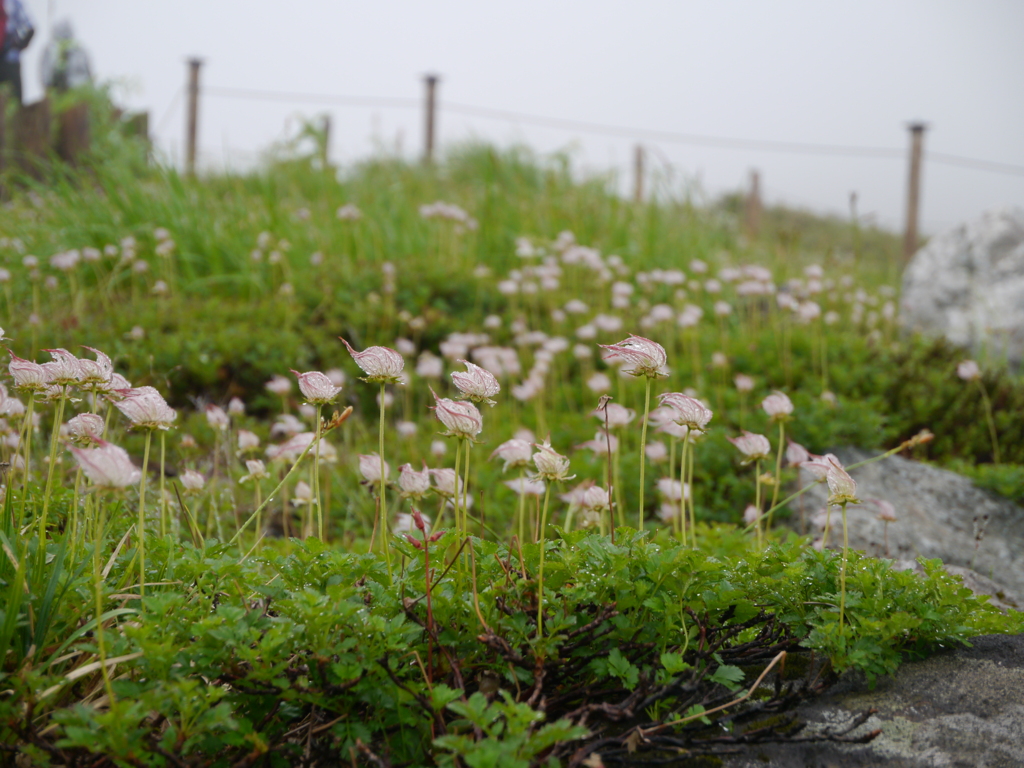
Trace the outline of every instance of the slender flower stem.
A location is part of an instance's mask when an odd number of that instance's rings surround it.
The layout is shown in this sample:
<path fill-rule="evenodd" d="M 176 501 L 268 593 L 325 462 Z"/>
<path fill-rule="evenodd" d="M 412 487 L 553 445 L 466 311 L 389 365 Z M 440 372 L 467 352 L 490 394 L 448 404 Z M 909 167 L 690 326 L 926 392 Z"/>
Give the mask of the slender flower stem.
<path fill-rule="evenodd" d="M 459 471 L 461 464 L 462 441 L 457 439 L 456 446 L 455 469 L 455 486 L 453 490 L 454 514 L 455 525 L 460 541 L 464 534 L 460 512 L 460 504 L 458 484 Z"/>
<path fill-rule="evenodd" d="M 525 534 L 525 500 L 526 496 L 525 489 L 525 466 L 521 466 L 519 476 L 519 490 L 518 517 L 518 533 L 520 545 L 523 542 Z"/>
<path fill-rule="evenodd" d="M 612 459 L 612 466 L 614 478 L 614 486 L 615 506 L 617 510 L 618 523 L 620 527 L 625 527 L 626 523 L 625 516 L 625 511 L 622 497 L 621 480 L 620 449 L 616 446 Z"/>
<path fill-rule="evenodd" d="M 785 420 L 779 419 L 779 443 L 777 451 L 774 479 L 774 485 L 771 504 L 767 513 L 766 513 L 765 529 L 770 531 L 773 512 L 777 502 L 781 480 L 781 465 L 785 440 Z"/>
<path fill-rule="evenodd" d="M 680 491 L 681 495 L 680 504 L 680 512 L 678 522 L 679 536 L 682 544 L 686 546 L 687 540 L 686 527 L 685 478 L 686 480 L 687 456 L 688 452 L 691 448 L 689 444 L 689 437 L 683 438 L 680 460 Z"/>
<path fill-rule="evenodd" d="M 644 526 L 644 492 L 645 490 L 646 440 L 650 402 L 651 382 L 651 377 L 646 377 L 645 402 L 645 406 L 642 427 L 642 431 L 639 461 L 640 459 L 640 466 L 639 511 L 639 521 L 638 530 L 643 532 Z"/>
<path fill-rule="evenodd" d="M 63 385 L 57 407 L 52 428 L 48 470 L 43 499 L 43 505 L 41 514 L 39 518 L 38 545 L 39 549 L 40 565 L 45 564 L 45 555 L 46 529 L 49 503 L 52 491 L 53 479 L 55 471 L 60 429 L 62 421 L 67 392 L 67 385 Z"/>
<path fill-rule="evenodd" d="M 70 525 L 69 526 L 71 538 L 71 549 L 69 562 L 75 562 L 75 555 L 78 541 L 79 517 L 78 510 L 79 506 L 82 472 L 81 467 L 79 467 L 76 472 L 74 484 L 73 501 L 71 509 Z"/>
<path fill-rule="evenodd" d="M 845 611 L 845 595 L 846 575 L 848 556 L 848 539 L 847 518 L 846 511 L 847 503 L 843 502 L 841 506 L 843 526 L 843 550 L 840 579 L 841 592 L 840 599 L 840 607 L 839 626 L 840 634 L 842 633 Z"/>
<path fill-rule="evenodd" d="M 166 447 L 166 432 L 161 429 L 160 436 L 160 472 L 159 479 L 161 534 L 162 539 L 167 535 L 169 526 L 169 513 L 165 489 Z"/>
<path fill-rule="evenodd" d="M 380 400 L 379 409 L 380 413 L 379 428 L 380 487 L 380 510 L 379 510 L 382 547 L 384 551 L 389 580 L 392 581 L 392 570 L 388 537 L 388 514 L 386 500 L 386 485 L 384 451 L 385 405 L 385 384 L 381 381 L 380 390 Z"/>
<path fill-rule="evenodd" d="M 317 524 L 318 537 L 321 541 L 325 540 L 323 516 L 321 501 L 320 486 L 320 443 L 322 431 L 322 424 L 321 420 L 322 404 L 317 403 L 316 412 L 316 446 L 314 460 L 313 479 L 314 483 L 313 494 L 316 506 Z"/>
<path fill-rule="evenodd" d="M 756 528 L 756 537 L 759 549 L 762 544 L 761 511 L 761 487 L 760 464 L 760 460 L 755 461 L 755 506 L 757 513 L 755 520 Z"/>
<path fill-rule="evenodd" d="M 31 443 L 34 424 L 33 423 L 35 396 L 34 398 L 34 393 L 29 393 L 28 406 L 24 422 L 25 436 L 24 442 L 25 446 L 24 457 L 23 489 L 19 516 L 16 527 L 16 530 L 20 531 L 22 522 L 24 521 L 28 492 L 30 469 Z"/>
<path fill-rule="evenodd" d="M 105 509 L 102 499 L 97 499 L 94 493 L 92 497 L 96 511 L 97 523 L 93 546 L 93 569 L 96 627 L 96 636 L 102 674 L 110 706 L 116 702 L 106 662 L 106 649 L 102 616 L 103 612 L 103 581 L 101 563 L 101 553 L 103 548 L 105 517 Z"/>
<path fill-rule="evenodd" d="M 140 487 L 139 511 L 138 520 L 139 554 L 140 598 L 144 596 L 145 576 L 145 502 L 148 466 L 152 431 L 147 429 L 144 450 L 144 454 Z"/>
<path fill-rule="evenodd" d="M 694 489 L 694 483 L 693 479 L 694 471 L 694 452 L 695 444 L 690 444 L 687 459 L 688 468 L 687 473 L 688 477 L 687 484 L 683 487 L 689 489 L 690 517 L 690 524 L 691 528 L 690 535 L 692 547 L 696 548 L 697 544 L 697 534 L 695 512 Z"/>
<path fill-rule="evenodd" d="M 540 523 L 539 540 L 540 551 L 539 556 L 538 591 L 537 636 L 538 640 L 543 636 L 543 590 L 545 555 L 546 555 L 546 529 L 548 509 L 550 495 L 551 481 L 546 481 L 545 493 Z"/>
<path fill-rule="evenodd" d="M 463 495 L 462 511 L 463 519 L 463 528 L 465 535 L 469 535 L 468 501 L 469 481 L 469 475 L 470 453 L 472 445 L 470 439 L 464 439 L 465 445 L 464 474 L 462 487 Z M 457 485 L 456 491 L 459 489 Z"/>

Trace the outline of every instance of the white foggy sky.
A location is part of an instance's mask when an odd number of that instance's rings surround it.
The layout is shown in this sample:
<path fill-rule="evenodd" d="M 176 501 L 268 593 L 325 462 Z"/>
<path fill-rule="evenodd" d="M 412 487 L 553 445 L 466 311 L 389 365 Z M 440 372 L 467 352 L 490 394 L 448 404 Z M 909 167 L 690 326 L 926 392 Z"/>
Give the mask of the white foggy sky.
<path fill-rule="evenodd" d="M 1019 0 L 822 2 L 818 0 L 627 2 L 600 0 L 573 2 L 436 0 L 430 3 L 237 0 L 24 0 L 39 30 L 23 65 L 27 99 L 39 96 L 38 59 L 52 19 L 70 18 L 99 78 L 119 82 L 118 99 L 133 109 L 148 109 L 157 146 L 176 161 L 183 155 L 184 97 L 173 103 L 186 79 L 186 56 L 203 57 L 202 85 L 351 96 L 421 98 L 424 73 L 440 74 L 440 143 L 475 136 L 504 146 L 519 140 L 544 153 L 573 146 L 578 163 L 589 170 L 619 168 L 628 187 L 634 140 L 445 113 L 445 101 L 522 113 L 679 133 L 806 143 L 906 148 L 908 120 L 927 120 L 922 223 L 929 234 L 1001 205 L 1024 206 L 1024 177 L 928 163 L 928 150 L 1024 167 L 1024 3 Z M 766 200 L 845 215 L 851 190 L 859 194 L 859 211 L 894 229 L 903 225 L 907 159 L 870 159 L 713 148 L 644 140 L 653 149 L 648 163 L 656 168 L 663 158 L 711 197 L 746 185 L 750 168 L 759 168 Z M 421 110 L 246 101 L 206 95 L 200 105 L 200 153 L 205 165 L 248 164 L 301 117 L 332 113 L 332 160 L 344 164 L 367 156 L 381 143 L 416 158 L 423 147 Z"/>

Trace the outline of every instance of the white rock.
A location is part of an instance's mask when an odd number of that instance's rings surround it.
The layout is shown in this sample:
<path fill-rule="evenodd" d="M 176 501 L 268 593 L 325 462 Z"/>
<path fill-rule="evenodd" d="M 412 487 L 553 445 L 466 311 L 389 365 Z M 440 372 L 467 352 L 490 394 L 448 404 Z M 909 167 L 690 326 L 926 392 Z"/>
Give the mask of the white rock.
<path fill-rule="evenodd" d="M 985 351 L 999 360 L 1004 354 L 1013 365 L 1024 359 L 1024 210 L 1008 208 L 987 213 L 980 218 L 935 237 L 913 257 L 903 276 L 900 321 L 905 330 L 944 336 L 953 343 L 970 347 L 975 354 Z"/>

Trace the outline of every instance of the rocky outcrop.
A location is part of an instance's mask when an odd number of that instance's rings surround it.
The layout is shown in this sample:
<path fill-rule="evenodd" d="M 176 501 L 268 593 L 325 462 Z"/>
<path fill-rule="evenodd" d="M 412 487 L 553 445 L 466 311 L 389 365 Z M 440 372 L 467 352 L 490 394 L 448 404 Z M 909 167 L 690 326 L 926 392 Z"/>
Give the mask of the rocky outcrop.
<path fill-rule="evenodd" d="M 819 734 L 841 732 L 859 720 L 863 721 L 843 736 L 850 740 L 878 733 L 867 743 L 841 743 L 809 740 L 796 743 L 763 744 L 746 748 L 742 754 L 724 758 L 726 768 L 863 768 L 881 766 L 892 768 L 1007 768 L 1024 766 L 1024 635 L 1009 636 L 993 635 L 973 639 L 971 648 L 944 651 L 922 661 L 905 663 L 892 677 L 881 679 L 872 690 L 861 675 L 849 672 L 825 695 L 798 706 L 796 714 L 805 725 L 797 736 L 809 739 Z"/>
<path fill-rule="evenodd" d="M 861 504 L 847 506 L 850 546 L 874 556 L 906 561 L 911 568 L 917 557 L 940 558 L 974 590 L 991 595 L 1006 605 L 1024 607 L 1024 508 L 976 487 L 970 480 L 958 474 L 895 456 L 852 470 Z M 821 483 L 790 506 L 800 510 L 794 524 L 799 528 L 801 515 L 814 533 L 820 535 L 824 525 L 827 488 Z M 845 467 L 876 455 L 856 449 L 842 449 L 835 452 Z M 837 508 L 833 508 L 828 545 L 833 548 L 842 545 L 841 517 Z M 890 503 L 897 519 L 887 524 L 879 518 L 882 506 L 878 502 Z M 809 473 L 800 471 L 801 487 L 815 481 Z"/>
<path fill-rule="evenodd" d="M 904 272 L 900 313 L 901 324 L 905 330 L 944 336 L 955 344 L 970 347 L 977 353 L 983 350 L 1000 360 L 1004 354 L 1014 365 L 1024 359 L 1024 209 L 1005 209 L 988 213 L 976 220 L 932 238 L 926 246 L 917 252 Z"/>

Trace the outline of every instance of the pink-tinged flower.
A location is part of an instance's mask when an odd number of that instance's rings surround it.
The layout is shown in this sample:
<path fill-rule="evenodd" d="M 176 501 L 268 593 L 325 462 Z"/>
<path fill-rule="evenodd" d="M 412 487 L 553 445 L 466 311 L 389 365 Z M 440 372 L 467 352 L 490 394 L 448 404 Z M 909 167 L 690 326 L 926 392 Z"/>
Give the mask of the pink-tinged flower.
<path fill-rule="evenodd" d="M 230 416 L 241 416 L 245 414 L 245 402 L 238 397 L 232 397 L 229 401 L 227 411 Z"/>
<path fill-rule="evenodd" d="M 313 502 L 313 496 L 311 487 L 304 481 L 299 481 L 294 490 L 294 496 L 291 500 L 293 505 L 298 506 L 307 506 Z"/>
<path fill-rule="evenodd" d="M 980 368 L 976 362 L 972 360 L 966 360 L 959 363 L 957 370 L 957 375 L 962 379 L 966 381 L 973 381 L 981 378 L 981 373 Z"/>
<path fill-rule="evenodd" d="M 505 485 L 519 495 L 538 496 L 543 495 L 546 486 L 542 480 L 532 480 L 524 477 L 511 480 L 505 481 Z"/>
<path fill-rule="evenodd" d="M 619 441 L 617 437 L 608 433 L 605 430 L 601 429 L 595 433 L 593 440 L 587 441 L 576 446 L 577 449 L 589 450 L 598 455 L 607 455 L 610 449 L 612 454 L 617 453 L 619 446 Z"/>
<path fill-rule="evenodd" d="M 182 486 L 186 494 L 196 494 L 202 491 L 205 485 L 205 477 L 197 471 L 189 469 L 183 472 L 179 477 Z"/>
<path fill-rule="evenodd" d="M 833 457 L 829 459 L 830 466 L 826 474 L 826 480 L 830 493 L 827 501 L 828 505 L 844 505 L 848 503 L 859 503 L 856 494 L 857 484 L 836 459 Z"/>
<path fill-rule="evenodd" d="M 122 396 L 117 393 L 121 390 L 127 390 L 132 389 L 131 383 L 122 375 L 116 372 L 112 374 L 109 384 L 102 389 L 103 395 L 110 401 L 114 401 Z"/>
<path fill-rule="evenodd" d="M 286 442 L 279 445 L 270 446 L 266 449 L 265 453 L 269 460 L 273 461 L 279 459 L 290 461 L 296 461 L 303 453 L 315 440 L 316 436 L 314 432 L 301 432 L 290 437 Z"/>
<path fill-rule="evenodd" d="M 71 448 L 73 455 L 84 473 L 95 486 L 107 489 L 118 489 L 135 485 L 141 480 L 141 471 L 133 465 L 125 450 L 108 442 L 101 441 L 96 448 Z"/>
<path fill-rule="evenodd" d="M 794 409 L 793 404 L 786 394 L 776 390 L 762 401 L 762 408 L 769 417 L 770 421 L 775 421 L 786 420 L 792 413 Z"/>
<path fill-rule="evenodd" d="M 398 483 L 402 497 L 420 499 L 430 491 L 430 479 L 429 470 L 425 467 L 420 471 L 414 470 L 411 464 L 406 463 L 400 467 L 399 474 Z"/>
<path fill-rule="evenodd" d="M 613 345 L 597 345 L 610 351 L 605 359 L 620 359 L 633 366 L 628 372 L 635 376 L 645 376 L 649 378 L 655 378 L 664 374 L 663 369 L 667 361 L 667 353 L 663 347 L 650 339 L 634 335 Z"/>
<path fill-rule="evenodd" d="M 39 392 L 45 390 L 50 384 L 48 372 L 42 365 L 19 357 L 9 350 L 11 361 L 9 365 L 9 371 L 14 380 L 15 389 L 27 392 Z"/>
<path fill-rule="evenodd" d="M 888 501 L 880 499 L 869 500 L 878 507 L 879 511 L 877 519 L 887 523 L 896 521 L 897 519 L 894 506 Z"/>
<path fill-rule="evenodd" d="M 663 441 L 650 441 L 645 448 L 645 453 L 648 460 L 654 463 L 659 463 L 669 459 L 669 452 Z"/>
<path fill-rule="evenodd" d="M 728 438 L 745 457 L 744 463 L 748 463 L 769 458 L 771 450 L 770 442 L 765 436 L 749 432 L 744 430 L 740 436 L 735 438 Z"/>
<path fill-rule="evenodd" d="M 109 385 L 113 376 L 113 365 L 111 359 L 101 351 L 84 345 L 83 348 L 95 354 L 97 360 L 77 359 L 81 375 L 80 382 L 82 387 L 104 391 Z"/>
<path fill-rule="evenodd" d="M 113 404 L 132 421 L 133 427 L 144 429 L 169 429 L 176 418 L 176 413 L 166 402 L 160 393 L 154 387 L 145 386 L 137 388 L 117 390 L 117 394 L 121 395 L 121 399 Z"/>
<path fill-rule="evenodd" d="M 755 385 L 753 378 L 745 374 L 737 374 L 734 378 L 734 384 L 738 392 L 744 393 L 752 391 Z"/>
<path fill-rule="evenodd" d="M 495 401 L 490 399 L 500 391 L 500 386 L 495 376 L 489 371 L 466 360 L 458 360 L 466 366 L 467 371 L 463 372 L 455 371 L 450 374 L 453 382 L 462 394 L 474 402 L 483 403 L 493 406 Z"/>
<path fill-rule="evenodd" d="M 76 385 L 80 383 L 82 376 L 82 371 L 78 358 L 66 350 L 59 348 L 58 349 L 46 350 L 54 360 L 41 365 L 47 371 L 50 385 L 63 386 Z"/>
<path fill-rule="evenodd" d="M 67 431 L 70 440 L 79 445 L 86 446 L 102 442 L 104 427 L 104 421 L 101 416 L 89 413 L 83 413 L 72 418 L 66 423 Z"/>
<path fill-rule="evenodd" d="M 503 471 L 507 471 L 509 468 L 522 467 L 526 466 L 529 462 L 532 456 L 533 451 L 531 445 L 528 441 L 516 438 L 512 438 L 498 446 L 492 453 L 490 459 L 498 458 L 504 461 Z"/>
<path fill-rule="evenodd" d="M 803 446 L 789 439 L 785 455 L 787 465 L 791 467 L 800 465 L 803 463 L 811 460 L 811 455 Z"/>
<path fill-rule="evenodd" d="M 596 409 L 591 413 L 610 429 L 614 429 L 626 426 L 636 417 L 636 411 L 625 407 L 616 403 L 609 402 L 602 408 Z"/>
<path fill-rule="evenodd" d="M 248 474 L 240 478 L 238 482 L 243 483 L 252 480 L 257 482 L 261 480 L 270 477 L 263 462 L 259 460 L 247 460 L 246 463 Z"/>
<path fill-rule="evenodd" d="M 657 485 L 658 490 L 666 500 L 676 503 L 680 502 L 684 496 L 689 500 L 689 487 L 678 480 L 672 478 L 664 477 L 658 480 Z"/>
<path fill-rule="evenodd" d="M 219 406 L 212 404 L 208 404 L 205 409 L 205 413 L 209 426 L 218 431 L 226 431 L 230 426 L 230 418 L 226 412 Z"/>
<path fill-rule="evenodd" d="M 281 375 L 274 375 L 270 380 L 265 383 L 265 389 L 273 394 L 283 397 L 287 396 L 291 392 L 292 384 L 288 378 Z"/>
<path fill-rule="evenodd" d="M 281 414 L 276 419 L 274 423 L 271 427 L 270 434 L 272 438 L 284 436 L 285 437 L 291 437 L 303 431 L 304 427 L 303 423 L 295 416 L 291 414 Z"/>
<path fill-rule="evenodd" d="M 359 455 L 359 470 L 366 483 L 377 484 L 381 483 L 382 462 L 378 453 L 364 455 Z M 386 483 L 387 476 L 390 474 L 390 469 L 388 464 L 384 461 L 383 466 L 384 479 Z"/>
<path fill-rule="evenodd" d="M 570 479 L 575 476 L 567 476 L 570 463 L 568 458 L 556 452 L 547 440 L 543 443 L 534 445 L 537 451 L 532 458 L 537 471 L 536 474 L 537 478 L 549 481 L 562 481 Z"/>
<path fill-rule="evenodd" d="M 819 482 L 825 480 L 828 472 L 832 465 L 832 460 L 838 462 L 838 458 L 833 454 L 826 454 L 822 456 L 811 455 L 810 460 L 802 462 L 799 467 L 812 475 Z"/>
<path fill-rule="evenodd" d="M 297 376 L 300 391 L 307 402 L 316 405 L 324 405 L 333 402 L 341 391 L 342 387 L 333 385 L 330 379 L 323 372 L 313 371 L 303 373 L 293 370 L 291 372 Z"/>
<path fill-rule="evenodd" d="M 399 383 L 401 374 L 404 368 L 404 359 L 401 354 L 390 348 L 379 346 L 371 346 L 360 352 L 356 352 L 346 340 L 341 338 L 356 364 L 367 374 L 365 381 L 373 383 Z"/>
<path fill-rule="evenodd" d="M 434 491 L 444 497 L 453 498 L 457 490 L 461 495 L 463 486 L 461 478 L 458 478 L 454 469 L 449 468 L 429 469 L 434 482 Z"/>
<path fill-rule="evenodd" d="M 752 525 L 756 523 L 762 515 L 762 514 L 755 505 L 748 505 L 744 511 L 743 520 L 746 525 Z"/>
<path fill-rule="evenodd" d="M 259 437 L 254 433 L 248 430 L 240 429 L 237 436 L 238 448 L 238 453 L 243 453 L 258 449 L 260 442 Z"/>
<path fill-rule="evenodd" d="M 482 417 L 477 408 L 471 403 L 463 401 L 456 401 L 446 398 L 440 398 L 431 390 L 435 398 L 435 406 L 432 407 L 437 418 L 448 430 L 444 435 L 467 439 L 473 439 L 482 429 Z"/>
<path fill-rule="evenodd" d="M 668 406 L 676 413 L 675 423 L 693 430 L 702 432 L 706 431 L 706 427 L 713 415 L 712 411 L 699 400 L 683 393 L 665 393 L 658 396 L 662 406 Z"/>
<path fill-rule="evenodd" d="M 590 485 L 583 493 L 579 499 L 579 507 L 585 512 L 596 512 L 608 509 L 610 505 L 610 500 L 608 491 L 596 485 Z"/>

